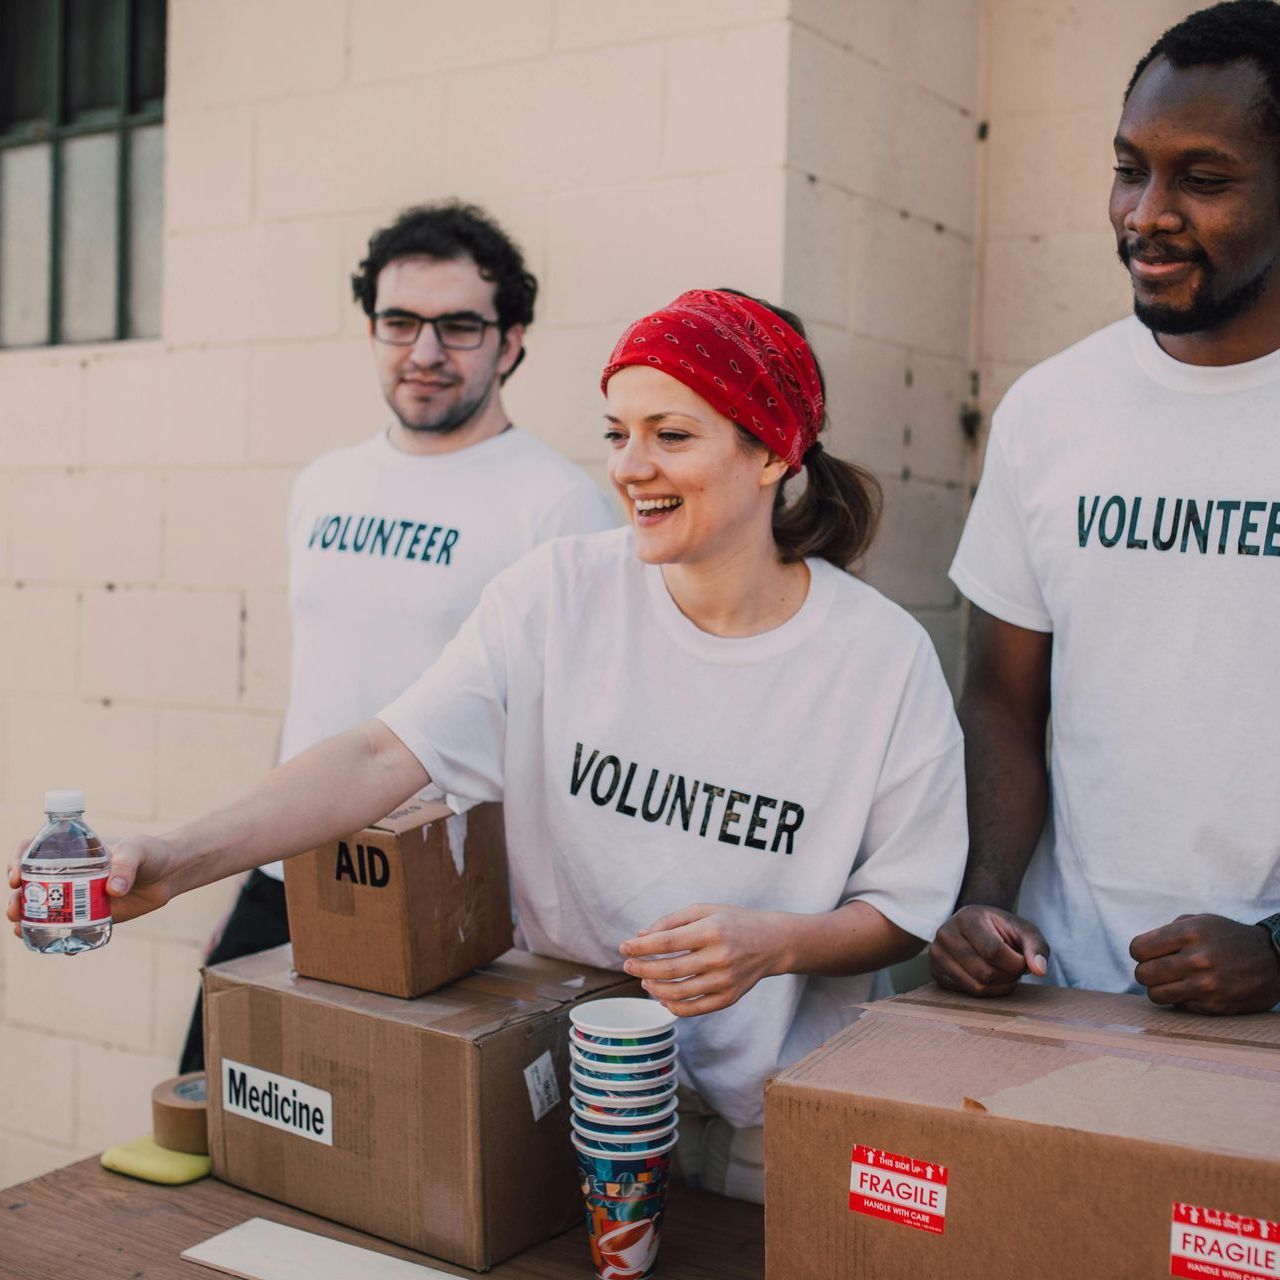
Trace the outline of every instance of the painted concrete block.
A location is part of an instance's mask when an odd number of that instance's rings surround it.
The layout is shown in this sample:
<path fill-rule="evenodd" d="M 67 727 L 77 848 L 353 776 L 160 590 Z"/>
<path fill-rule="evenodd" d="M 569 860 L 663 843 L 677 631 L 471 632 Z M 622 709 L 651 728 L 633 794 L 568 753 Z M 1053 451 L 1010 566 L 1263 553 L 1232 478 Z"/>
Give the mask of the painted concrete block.
<path fill-rule="evenodd" d="M 302 465 L 331 450 L 367 439 L 383 428 L 389 416 L 378 385 L 367 338 L 259 345 L 252 350 L 249 381 L 249 456 L 258 463 Z"/>
<path fill-rule="evenodd" d="M 245 617 L 244 626 L 243 685 L 240 704 L 248 709 L 282 712 L 287 702 L 290 676 L 290 627 L 287 597 L 283 588 L 263 588 L 246 591 L 243 596 Z"/>
<path fill-rule="evenodd" d="M 85 460 L 91 465 L 112 467 L 129 466 L 232 464 L 245 459 L 248 350 L 241 348 L 159 349 L 136 358 L 103 358 L 89 362 L 86 371 L 86 399 Z"/>
<path fill-rule="evenodd" d="M 790 6 L 787 0 L 701 0 L 697 5 L 675 0 L 653 0 L 643 5 L 601 3 L 597 0 L 556 0 L 556 36 L 558 45 L 566 48 L 629 43 L 646 40 L 663 39 L 685 32 L 731 27 L 788 17 Z"/>
<path fill-rule="evenodd" d="M 242 225 L 252 216 L 253 191 L 254 121 L 250 108 L 237 106 L 224 108 L 176 113 L 165 126 L 165 222 L 170 230 L 191 230 Z"/>
<path fill-rule="evenodd" d="M 75 1097 L 75 1145 L 99 1151 L 113 1145 L 151 1133 L 153 1127 L 151 1097 L 152 1088 L 177 1072 L 175 1057 L 78 1043 L 75 1047 L 77 1074 Z M 115 999 L 125 998 L 125 993 L 118 993 Z"/>
<path fill-rule="evenodd" d="M 264 219 L 296 218 L 412 204 L 441 191 L 444 185 L 444 138 L 435 134 L 444 114 L 444 81 L 425 79 L 420 72 L 418 78 L 391 84 L 342 89 L 322 95 L 284 99 L 258 108 L 255 184 L 258 216 Z"/>
<path fill-rule="evenodd" d="M 81 691 L 92 697 L 183 704 L 234 704 L 239 694 L 241 655 L 241 599 L 239 591 L 156 590 L 148 589 L 88 590 L 84 597 L 81 660 Z"/>
<path fill-rule="evenodd" d="M 982 353 L 984 360 L 1030 365 L 1066 347 L 1131 311 L 1132 292 L 1128 277 L 1114 257 L 1114 238 L 1109 229 L 1093 233 L 1051 233 L 1031 239 L 992 240 L 987 246 L 984 276 Z"/>
<path fill-rule="evenodd" d="M 443 134 L 447 148 L 447 174 L 450 189 L 469 192 L 475 183 L 502 175 L 506 190 L 521 193 L 555 190 L 608 178 L 629 183 L 659 174 L 662 162 L 662 115 L 656 97 L 663 73 L 663 51 L 659 45 L 644 44 L 580 53 L 561 53 L 538 61 L 478 70 L 450 81 Z"/>
<path fill-rule="evenodd" d="M 150 709 L 47 697 L 10 698 L 8 705 L 8 765 L 5 792 L 9 803 L 25 817 L 19 836 L 33 834 L 42 821 L 39 808 L 46 789 L 71 787 L 85 790 L 91 816 L 110 812 L 144 822 L 155 810 L 155 715 Z"/>
<path fill-rule="evenodd" d="M 778 299 L 782 284 L 782 229 L 786 177 L 780 169 L 770 168 L 639 185 L 623 189 L 575 192 L 550 201 L 550 254 L 544 317 L 557 325 L 617 323 L 619 333 L 628 323 L 690 288 L 729 285 L 758 296 Z"/>
<path fill-rule="evenodd" d="M 157 737 L 159 746 L 158 789 L 169 811 L 197 816 L 236 798 L 275 765 L 278 740 L 278 717 L 267 714 L 232 711 L 162 710 L 157 716 Z"/>
<path fill-rule="evenodd" d="M 786 155 L 789 52 L 789 24 L 779 21 L 669 40 L 666 47 L 664 111 L 665 123 L 664 170 L 675 173 L 702 173 L 782 163 Z M 751 110 L 743 111 L 743 86 L 750 84 Z"/>
<path fill-rule="evenodd" d="M 956 605 L 957 593 L 946 576 L 962 528 L 967 498 L 960 486 L 949 487 L 921 481 L 881 476 L 886 499 L 880 532 L 868 558 L 866 580 L 898 603 L 909 609 L 950 608 Z"/>
<path fill-rule="evenodd" d="M 0 1129 L 55 1144 L 71 1144 L 74 1139 L 75 1115 L 71 1102 L 75 1087 L 74 1049 L 69 1041 L 35 1030 L 0 1024 L 0 1076 L 10 1086 L 0 1092 Z M 36 957 L 46 964 L 62 961 L 63 957 Z M 6 938 L 6 951 L 13 940 Z"/>
<path fill-rule="evenodd" d="M 168 584 L 219 587 L 275 586 L 283 583 L 286 575 L 286 523 L 292 470 L 265 467 L 252 469 L 208 469 L 171 472 L 165 487 L 165 542 L 162 580 Z"/>
<path fill-rule="evenodd" d="M 346 0 L 223 0 L 213 5 L 204 0 L 172 0 L 169 7 L 167 108 L 173 116 L 188 108 L 242 102 L 322 90 L 340 83 L 346 71 Z"/>
<path fill-rule="evenodd" d="M 14 474 L 11 490 L 10 531 L 13 575 L 29 581 L 74 583 L 155 581 L 160 559 L 161 475 L 138 470 L 40 471 Z"/>
<path fill-rule="evenodd" d="M 6 466 L 71 466 L 82 462 L 83 455 L 84 393 L 84 361 L 41 351 L 4 353 L 0 357 L 0 454 Z"/>
<path fill-rule="evenodd" d="M 77 688 L 81 617 L 80 592 L 72 587 L 0 586 L 0 652 L 5 656 L 0 668 L 0 687 L 19 693 L 60 693 Z"/>
<path fill-rule="evenodd" d="M 353 83 L 403 78 L 420 80 L 433 73 L 538 57 L 548 53 L 554 37 L 554 0 L 521 0 L 517 5 L 505 0 L 470 0 L 463 6 L 447 0 L 351 0 L 348 21 L 350 76 Z"/>
<path fill-rule="evenodd" d="M 129 938 L 123 930 L 105 948 L 73 958 L 40 956 L 22 949 L 10 958 L 12 979 L 5 988 L 4 1020 L 35 1030 L 45 1030 L 78 1040 L 150 1053 L 153 1017 L 152 944 Z"/>

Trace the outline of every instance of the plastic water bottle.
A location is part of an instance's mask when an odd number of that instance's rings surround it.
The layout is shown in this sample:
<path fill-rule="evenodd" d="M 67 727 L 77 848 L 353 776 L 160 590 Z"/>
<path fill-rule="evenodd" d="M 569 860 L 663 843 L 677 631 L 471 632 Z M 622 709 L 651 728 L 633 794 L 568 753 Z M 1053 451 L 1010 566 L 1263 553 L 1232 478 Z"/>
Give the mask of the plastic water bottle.
<path fill-rule="evenodd" d="M 72 955 L 104 946 L 111 939 L 112 921 L 106 888 L 111 858 L 98 836 L 83 821 L 85 799 L 83 791 L 59 790 L 46 792 L 44 806 L 47 820 L 27 849 L 21 861 L 22 899 L 21 933 L 27 948 L 40 953 Z"/>

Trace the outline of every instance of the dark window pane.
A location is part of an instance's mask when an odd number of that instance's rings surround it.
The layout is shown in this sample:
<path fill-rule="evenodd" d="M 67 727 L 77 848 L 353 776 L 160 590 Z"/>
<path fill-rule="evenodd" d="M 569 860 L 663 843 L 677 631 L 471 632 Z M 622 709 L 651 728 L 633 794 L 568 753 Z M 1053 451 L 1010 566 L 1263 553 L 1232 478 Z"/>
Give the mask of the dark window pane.
<path fill-rule="evenodd" d="M 120 77 L 123 58 L 121 12 L 122 0 L 65 0 L 65 91 L 66 117 L 70 121 L 104 115 L 120 107 Z"/>
<path fill-rule="evenodd" d="M 49 340 L 49 300 L 51 153 L 49 144 L 10 148 L 0 152 L 0 346 L 42 345 Z"/>
<path fill-rule="evenodd" d="M 131 59 L 132 59 L 132 110 L 138 110 L 148 105 L 158 104 L 164 97 L 165 76 L 166 0 L 134 0 Z"/>
<path fill-rule="evenodd" d="M 48 117 L 50 105 L 51 0 L 0 0 L 0 133 L 15 125 Z"/>

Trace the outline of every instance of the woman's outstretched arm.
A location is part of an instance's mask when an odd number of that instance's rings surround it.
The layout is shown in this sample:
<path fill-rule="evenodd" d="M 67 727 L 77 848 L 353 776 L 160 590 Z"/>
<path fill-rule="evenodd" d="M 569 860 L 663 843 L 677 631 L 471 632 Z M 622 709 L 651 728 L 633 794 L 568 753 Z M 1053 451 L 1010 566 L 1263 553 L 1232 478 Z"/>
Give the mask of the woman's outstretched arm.
<path fill-rule="evenodd" d="M 164 836 L 129 836 L 113 844 L 108 893 L 112 900 L 112 918 L 118 923 L 156 909 L 180 893 L 279 858 L 288 857 L 357 831 L 380 819 L 431 781 L 421 763 L 381 721 L 375 720 L 325 740 L 272 771 L 237 800 Z M 18 868 L 10 867 L 8 918 L 16 924 L 20 913 Z"/>

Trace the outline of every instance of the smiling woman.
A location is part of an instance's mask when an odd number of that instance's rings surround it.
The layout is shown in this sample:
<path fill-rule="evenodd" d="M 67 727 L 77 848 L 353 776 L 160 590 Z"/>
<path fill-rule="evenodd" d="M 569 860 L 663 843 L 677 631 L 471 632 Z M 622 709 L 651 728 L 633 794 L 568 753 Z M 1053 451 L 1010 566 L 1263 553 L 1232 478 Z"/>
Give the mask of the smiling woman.
<path fill-rule="evenodd" d="M 154 908 L 174 893 L 284 853 L 299 852 L 374 821 L 430 781 L 459 798 L 503 800 L 519 943 L 539 954 L 625 969 L 680 1018 L 681 1072 L 695 1143 L 680 1149 L 685 1174 L 742 1197 L 762 1197 L 762 1167 L 741 1164 L 726 1178 L 727 1153 L 758 1148 L 765 1079 L 849 1023 L 860 1002 L 888 991 L 884 968 L 915 953 L 949 913 L 963 870 L 966 841 L 961 735 L 930 640 L 911 617 L 844 570 L 846 555 L 864 548 L 875 520 L 875 489 L 861 471 L 814 452 L 824 416 L 821 376 L 799 326 L 764 304 L 721 290 L 698 290 L 627 330 L 604 374 L 612 479 L 628 508 L 630 528 L 550 541 L 498 576 L 441 658 L 376 718 L 289 761 L 236 804 L 160 839 L 132 838 L 112 851 L 116 920 Z M 777 537 L 782 484 L 801 469 L 818 497 L 798 523 L 819 553 L 806 558 Z"/>
<path fill-rule="evenodd" d="M 606 436 L 614 445 L 609 471 L 624 501 L 634 507 L 637 531 L 680 525 L 667 514 L 685 508 L 685 495 L 660 493 L 645 475 L 650 458 L 628 442 L 648 436 L 665 448 L 650 453 L 668 460 L 657 469 L 669 478 L 693 457 L 693 475 L 687 478 L 697 488 L 697 467 L 721 479 L 711 493 L 729 501 L 728 481 L 736 474 L 746 476 L 738 495 L 745 499 L 758 478 L 770 505 L 770 539 L 781 563 L 791 564 L 815 555 L 845 569 L 862 557 L 874 535 L 882 495 L 872 474 L 826 453 L 816 439 L 825 426 L 825 380 L 798 316 L 730 289 L 686 292 L 665 310 L 637 321 L 620 339 L 601 380 L 611 405 Z M 694 445 L 717 437 L 725 450 L 732 435 L 747 460 L 738 466 Z M 785 481 L 803 469 L 807 480 L 800 499 L 787 502 Z M 636 416 L 635 404 L 661 403 L 664 396 L 672 407 Z M 651 546 L 658 563 L 671 563 L 671 554 Z M 637 552 L 644 560 L 648 543 L 637 537 Z M 631 413 L 630 425 L 611 408 Z M 737 333 L 725 322 L 732 316 Z"/>

